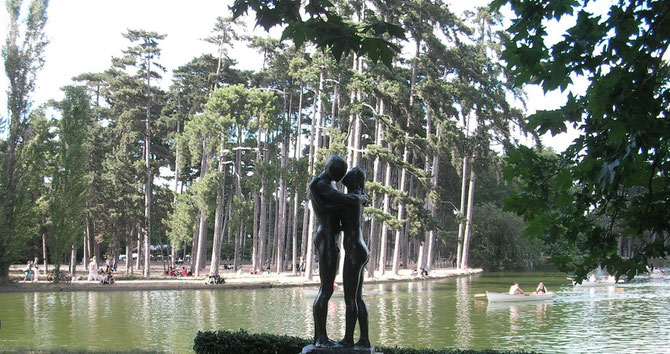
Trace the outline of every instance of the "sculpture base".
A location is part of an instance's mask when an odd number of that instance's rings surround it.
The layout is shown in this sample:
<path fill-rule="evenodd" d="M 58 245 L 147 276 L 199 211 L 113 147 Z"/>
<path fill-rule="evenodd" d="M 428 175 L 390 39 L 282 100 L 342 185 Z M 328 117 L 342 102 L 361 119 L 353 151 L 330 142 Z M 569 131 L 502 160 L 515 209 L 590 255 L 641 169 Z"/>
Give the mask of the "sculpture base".
<path fill-rule="evenodd" d="M 359 354 L 384 354 L 379 352 L 376 352 L 374 347 L 362 347 L 358 346 L 350 347 L 318 347 L 311 343 L 310 345 L 303 347 L 301 354 Z"/>

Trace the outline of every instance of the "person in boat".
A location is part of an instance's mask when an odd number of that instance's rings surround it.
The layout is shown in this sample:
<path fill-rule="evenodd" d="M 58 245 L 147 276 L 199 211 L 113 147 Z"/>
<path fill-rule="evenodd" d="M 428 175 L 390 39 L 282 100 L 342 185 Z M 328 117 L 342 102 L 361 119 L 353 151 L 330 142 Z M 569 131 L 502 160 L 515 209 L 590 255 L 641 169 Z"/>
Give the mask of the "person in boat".
<path fill-rule="evenodd" d="M 548 291 L 546 287 L 543 282 L 540 282 L 536 290 L 536 293 L 539 294 L 546 294 Z"/>
<path fill-rule="evenodd" d="M 513 285 L 510 287 L 509 294 L 527 294 L 520 288 L 519 283 L 520 282 L 515 282 L 514 285 Z"/>

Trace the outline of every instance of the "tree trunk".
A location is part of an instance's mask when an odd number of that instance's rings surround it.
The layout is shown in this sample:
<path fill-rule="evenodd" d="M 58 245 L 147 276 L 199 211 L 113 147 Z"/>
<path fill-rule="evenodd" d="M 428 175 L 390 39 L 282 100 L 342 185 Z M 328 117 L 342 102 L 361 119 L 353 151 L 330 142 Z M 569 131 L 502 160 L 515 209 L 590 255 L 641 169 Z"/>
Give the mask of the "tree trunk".
<path fill-rule="evenodd" d="M 284 179 L 280 177 L 280 186 L 278 206 L 279 208 L 278 212 L 277 243 L 276 257 L 277 261 L 277 273 L 280 274 L 284 271 L 285 245 L 286 231 L 285 229 L 286 225 L 286 185 Z"/>
<path fill-rule="evenodd" d="M 46 233 L 43 229 L 41 233 L 42 241 L 42 255 L 43 259 L 44 271 L 46 273 L 48 273 L 48 262 L 46 248 Z"/>
<path fill-rule="evenodd" d="M 266 257 L 265 253 L 268 245 L 266 240 L 268 235 L 267 230 L 267 205 L 268 201 L 267 194 L 266 176 L 261 176 L 260 205 L 259 215 L 258 239 L 259 247 L 258 245 L 257 259 L 256 263 L 260 271 L 264 270 L 266 262 L 265 263 Z M 263 149 L 258 151 L 257 158 L 261 163 L 265 162 L 266 153 L 265 153 L 268 131 L 263 132 L 264 138 L 259 132 L 259 139 L 262 140 L 262 145 Z"/>
<path fill-rule="evenodd" d="M 321 130 L 320 128 L 323 114 L 322 105 L 322 100 L 321 96 L 324 88 L 324 68 L 321 66 L 319 82 L 319 88 L 316 94 L 316 109 L 312 120 L 309 162 L 311 176 L 315 175 L 315 155 L 319 147 L 320 135 Z M 313 234 L 315 230 L 315 216 L 311 208 L 311 201 L 308 206 L 310 207 L 307 241 L 307 249 L 305 259 L 306 264 L 305 277 L 308 279 L 312 279 L 313 255 Z M 309 189 L 307 189 L 308 193 L 309 196 Z"/>
<path fill-rule="evenodd" d="M 380 240 L 378 272 L 382 275 L 386 274 L 385 273 L 386 259 L 387 248 L 388 224 L 383 221 Z M 384 186 L 388 188 L 391 183 L 391 167 L 390 162 L 387 161 L 385 171 Z M 384 214 L 388 215 L 390 210 L 390 195 L 384 192 L 383 207 Z"/>
<path fill-rule="evenodd" d="M 74 278 L 76 274 L 77 256 L 77 251 L 74 245 L 72 245 L 71 250 L 70 264 L 70 268 L 69 270 L 72 277 Z"/>
<path fill-rule="evenodd" d="M 131 240 L 132 234 L 133 233 L 129 234 L 126 240 L 126 259 L 125 263 L 126 269 L 126 275 L 133 273 L 132 260 L 132 242 Z"/>
<path fill-rule="evenodd" d="M 461 270 L 462 266 L 461 262 L 462 260 L 463 234 L 465 229 L 465 225 L 466 221 L 464 217 L 465 215 L 466 195 L 467 183 L 467 176 L 469 159 L 468 152 L 464 151 L 465 155 L 463 158 L 463 167 L 461 185 L 461 193 L 460 208 L 459 212 L 460 218 L 458 234 L 457 255 L 457 268 Z M 466 120 L 466 139 L 469 135 L 470 117 L 468 116 Z"/>
<path fill-rule="evenodd" d="M 368 245 L 370 253 L 367 269 L 368 277 L 374 277 L 374 272 L 377 267 L 379 244 L 377 237 L 379 222 L 373 218 L 370 219 L 370 231 Z M 383 125 L 378 116 L 384 114 L 384 103 L 383 99 L 378 99 L 378 110 L 377 115 L 375 118 L 375 145 L 382 147 L 384 137 L 383 132 Z M 376 185 L 380 180 L 381 166 L 381 160 L 379 156 L 376 156 L 373 165 L 373 181 Z M 372 196 L 372 207 L 376 209 L 379 207 L 377 193 L 375 192 Z"/>
<path fill-rule="evenodd" d="M 474 199 L 475 177 L 475 172 L 473 167 L 470 173 L 470 181 L 468 195 L 468 202 L 467 217 L 464 237 L 462 257 L 461 268 L 465 270 L 468 266 L 469 244 L 470 240 L 470 236 L 472 228 L 472 218 Z"/>
<path fill-rule="evenodd" d="M 137 250 L 137 257 L 135 263 L 135 269 L 139 272 L 142 267 L 142 261 L 141 263 L 143 253 L 142 248 L 142 237 L 143 229 L 138 227 L 137 234 L 136 246 Z M 94 248 L 95 246 L 95 240 L 94 242 Z"/>
<path fill-rule="evenodd" d="M 433 190 L 436 190 L 438 186 L 439 166 L 440 162 L 439 149 L 435 148 L 433 153 L 432 170 L 432 174 L 431 179 Z M 428 239 L 428 248 L 426 262 L 427 267 L 432 267 L 433 261 L 434 248 L 435 236 L 435 230 L 431 229 L 427 235 Z M 433 218 L 436 216 L 436 207 L 433 201 L 430 197 L 426 199 L 430 206 L 429 210 L 430 214 Z M 436 132 L 438 143 L 441 141 L 441 133 L 440 126 L 436 123 Z"/>
<path fill-rule="evenodd" d="M 297 229 L 298 225 L 299 201 L 298 189 L 296 189 L 294 196 L 292 227 L 291 237 L 292 241 L 292 257 L 293 267 L 292 274 L 295 276 L 298 270 L 296 266 L 297 265 L 299 266 L 301 262 L 299 261 L 298 256 L 298 245 L 297 247 L 298 239 Z M 305 248 L 303 243 L 300 246 L 300 253 L 302 253 L 302 249 Z"/>
<path fill-rule="evenodd" d="M 241 186 L 241 177 L 242 173 L 241 166 L 241 150 L 236 150 L 235 165 L 236 188 L 235 195 L 241 200 L 243 199 L 242 195 Z M 240 250 L 241 240 L 243 229 L 241 222 L 240 223 L 239 231 L 236 236 L 234 244 L 234 258 L 233 263 L 236 271 L 240 265 Z M 238 148 L 242 147 L 242 127 L 238 125 L 237 132 L 237 146 Z"/>
<path fill-rule="evenodd" d="M 162 265 L 164 273 L 165 272 L 167 272 L 167 270 L 165 260 L 165 255 L 163 247 L 162 238 L 160 232 L 158 235 L 158 244 L 160 252 Z"/>
<path fill-rule="evenodd" d="M 237 269 L 241 267 L 240 251 L 240 247 L 242 243 L 242 237 L 244 237 L 244 225 L 240 224 L 240 228 L 239 231 L 235 237 L 235 251 L 233 255 L 233 270 L 234 268 L 237 272 Z"/>
<path fill-rule="evenodd" d="M 196 271 L 196 255 L 199 245 L 198 238 L 199 240 L 200 220 L 200 216 L 197 216 L 195 226 L 192 238 L 192 247 L 190 256 L 190 270 L 194 275 Z M 184 256 L 184 262 L 186 259 Z M 186 249 L 185 252 L 186 254 Z"/>
<path fill-rule="evenodd" d="M 292 274 L 294 275 L 298 272 L 296 265 L 300 265 L 302 262 L 297 260 L 297 238 L 298 218 L 300 199 L 299 190 L 300 188 L 296 186 L 294 193 L 294 198 L 292 226 L 292 234 L 291 232 L 293 249 L 293 267 Z M 301 84 L 296 122 L 297 132 L 295 138 L 295 148 L 294 155 L 295 161 L 300 161 L 302 150 L 301 145 L 302 135 L 301 131 L 302 119 L 303 86 Z M 306 234 L 302 233 L 302 241 L 300 245 L 300 255 L 302 261 L 305 251 Z"/>
<path fill-rule="evenodd" d="M 393 274 L 397 275 L 398 271 L 399 259 L 401 243 L 401 236 L 404 226 L 395 231 L 395 241 L 393 257 L 393 261 L 392 270 Z M 400 183 L 398 188 L 401 193 L 405 192 L 405 187 L 407 176 L 407 171 L 405 167 L 401 168 L 401 174 Z M 405 135 L 405 144 L 403 156 L 403 162 L 405 166 L 409 163 L 409 150 L 407 145 L 409 142 L 409 135 L 408 131 Z M 404 217 L 404 201 L 399 201 L 398 204 L 397 218 L 400 223 Z"/>
<path fill-rule="evenodd" d="M 340 97 L 339 89 L 340 85 L 339 83 L 341 78 L 341 74 L 342 73 L 338 74 L 338 79 L 335 83 L 333 90 L 333 98 L 331 106 L 331 123 L 335 129 L 340 130 L 340 121 L 341 121 L 338 117 Z M 333 134 L 329 135 L 328 144 L 329 147 L 333 145 Z"/>
<path fill-rule="evenodd" d="M 279 210 L 278 211 L 277 256 L 277 265 L 276 269 L 278 274 L 281 274 L 284 270 L 284 253 L 286 233 L 286 188 L 285 172 L 288 156 L 288 129 L 282 132 L 282 140 L 280 150 L 279 200 L 278 203 Z M 288 120 L 287 107 L 287 99 L 285 91 L 284 93 L 284 101 L 285 123 L 286 125 Z"/>
<path fill-rule="evenodd" d="M 258 224 L 260 207 L 260 199 L 257 191 L 252 192 L 253 208 L 252 231 L 252 244 L 251 263 L 252 270 L 258 268 L 258 249 L 259 245 L 258 234 L 259 228 Z"/>
<path fill-rule="evenodd" d="M 221 138 L 219 156 L 218 172 L 220 176 L 220 181 L 218 185 L 216 203 L 214 229 L 213 244 L 210 271 L 210 275 L 218 275 L 219 271 L 222 239 L 223 241 L 224 223 L 225 223 L 223 210 L 225 201 L 225 175 L 224 152 L 224 134 L 221 134 Z"/>
<path fill-rule="evenodd" d="M 253 213 L 253 221 L 252 236 L 253 240 L 252 251 L 252 270 L 259 268 L 261 265 L 262 254 L 260 249 L 262 242 L 259 237 L 260 233 L 260 219 L 259 215 L 260 211 L 260 204 L 262 201 L 259 196 L 259 192 L 254 190 L 252 197 L 254 202 Z M 261 149 L 262 145 L 261 146 L 262 134 L 261 123 L 262 115 L 259 118 L 259 123 L 258 136 L 256 148 L 256 161 L 257 165 L 262 164 L 263 156 Z M 264 176 L 261 176 L 262 182 L 260 193 L 262 193 L 264 186 Z"/>
<path fill-rule="evenodd" d="M 208 217 L 201 217 L 200 222 L 198 238 L 199 238 L 197 251 L 196 256 L 192 259 L 196 260 L 195 265 L 196 263 L 195 274 L 197 277 L 200 273 L 200 271 L 205 269 L 206 265 L 207 244 L 208 224 Z M 207 214 L 209 212 L 204 210 L 203 214 Z"/>
<path fill-rule="evenodd" d="M 226 209 L 226 213 L 224 218 L 224 222 L 222 228 L 221 239 L 220 243 L 222 246 L 223 242 L 224 234 L 226 233 L 230 234 L 230 229 L 229 231 L 230 226 L 231 212 L 233 195 L 232 191 L 232 187 L 230 191 L 229 190 L 229 195 L 227 204 Z"/>
<path fill-rule="evenodd" d="M 260 195 L 260 211 L 259 234 L 259 241 L 258 258 L 257 264 L 262 271 L 265 267 L 265 252 L 267 224 L 267 201 L 265 189 L 265 184 L 263 180 Z"/>
<path fill-rule="evenodd" d="M 271 200 L 271 209 L 270 218 L 272 227 L 271 238 L 268 242 L 269 247 L 268 251 L 268 256 L 270 259 L 270 265 L 276 265 L 277 260 L 277 256 L 278 228 L 278 221 L 279 205 L 278 201 Z"/>
<path fill-rule="evenodd" d="M 423 266 L 421 261 L 424 257 L 424 242 L 421 242 L 419 247 L 418 252 L 416 268 L 417 273 L 421 274 L 421 269 Z"/>
<path fill-rule="evenodd" d="M 147 83 L 146 91 L 147 99 L 146 111 L 145 130 L 145 144 L 144 148 L 145 152 L 145 172 L 146 176 L 145 187 L 145 213 L 144 217 L 145 227 L 145 235 L 144 246 L 146 253 L 144 261 L 144 269 L 143 273 L 144 277 L 150 277 L 150 248 L 151 226 L 151 204 L 152 182 L 152 177 L 150 161 L 151 130 L 150 127 L 150 105 L 151 101 L 150 90 L 150 70 L 151 60 L 147 57 L 147 73 L 146 77 Z"/>
<path fill-rule="evenodd" d="M 178 193 L 179 195 L 179 176 L 180 172 L 179 167 L 179 144 L 175 144 L 175 163 L 174 186 L 174 192 L 173 207 L 176 208 L 177 198 Z M 174 242 L 170 242 L 170 250 L 171 248 L 170 257 L 170 263 L 172 267 L 176 267 L 176 261 L 175 246 Z M 176 135 L 180 135 L 180 122 L 178 118 L 176 126 Z"/>
<path fill-rule="evenodd" d="M 208 220 L 209 208 L 204 201 L 201 201 L 200 210 L 200 218 L 198 238 L 198 246 L 197 250 L 194 249 L 193 254 L 196 266 L 194 273 L 196 277 L 200 275 L 200 271 L 204 269 L 206 260 L 208 224 Z M 206 138 L 203 138 L 202 143 L 202 152 L 201 161 L 200 180 L 202 181 L 208 172 L 209 168 L 209 152 L 206 147 Z"/>
<path fill-rule="evenodd" d="M 101 252 L 100 245 L 98 241 L 94 239 L 94 254 L 96 257 L 96 264 L 99 265 L 102 257 L 101 256 Z"/>
<path fill-rule="evenodd" d="M 347 160 L 349 168 L 355 167 L 360 165 L 361 155 L 361 149 L 360 142 L 362 126 L 360 113 L 357 112 L 355 115 L 350 115 L 350 127 L 347 152 Z M 343 272 L 345 256 L 343 242 L 343 238 L 340 233 L 340 239 L 339 246 L 341 250 L 339 257 L 338 270 L 338 274 L 341 276 Z M 354 56 L 353 65 L 353 70 L 361 74 L 363 65 L 363 57 Z M 351 103 L 356 104 L 361 101 L 361 91 L 358 89 L 351 92 Z"/>
<path fill-rule="evenodd" d="M 347 161 L 350 168 L 359 165 L 361 157 L 360 141 L 362 126 L 360 113 L 349 115 L 350 123 L 350 127 L 347 152 Z M 354 57 L 352 70 L 360 74 L 363 72 L 363 57 L 355 56 Z M 359 89 L 351 91 L 351 103 L 355 104 L 361 101 L 362 97 L 361 92 Z"/>
<path fill-rule="evenodd" d="M 88 211 L 86 211 L 85 216 L 85 226 L 83 234 L 83 261 L 84 269 L 88 270 L 88 264 L 91 257 L 90 252 L 90 231 L 89 224 L 90 220 Z"/>

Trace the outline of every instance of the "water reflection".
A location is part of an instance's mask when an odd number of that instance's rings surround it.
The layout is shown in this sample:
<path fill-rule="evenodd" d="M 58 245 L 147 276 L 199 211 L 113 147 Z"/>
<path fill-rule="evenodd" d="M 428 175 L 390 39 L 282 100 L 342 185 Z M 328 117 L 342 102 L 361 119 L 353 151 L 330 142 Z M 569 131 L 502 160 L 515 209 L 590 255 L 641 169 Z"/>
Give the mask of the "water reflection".
<path fill-rule="evenodd" d="M 402 290 L 399 283 L 395 283 L 390 285 L 390 294 L 385 298 L 390 300 L 391 306 L 391 312 L 392 322 L 390 327 L 394 330 L 391 337 L 392 341 L 397 341 L 400 336 L 402 336 L 398 322 L 400 315 L 401 307 L 400 302 L 403 297 L 399 296 L 394 296 L 391 294 L 398 294 L 402 291 L 409 295 L 409 286 L 413 286 L 413 283 L 405 284 L 404 285 Z M 409 320 L 414 324 L 418 324 L 417 318 L 418 314 L 416 310 L 416 304 L 409 301 L 406 306 L 408 315 L 413 318 Z"/>
<path fill-rule="evenodd" d="M 471 348 L 472 332 L 470 317 L 471 295 L 469 289 L 471 277 L 459 277 L 456 282 L 457 287 L 456 296 L 456 334 L 455 342 L 457 347 L 462 348 Z"/>
<path fill-rule="evenodd" d="M 658 352 L 670 338 L 670 281 L 635 283 L 609 288 L 577 289 L 567 286 L 564 275 L 490 275 L 433 281 L 367 285 L 366 290 L 374 288 L 378 292 L 365 297 L 370 317 L 370 333 L 373 344 L 436 348 L 453 347 L 472 349 L 485 348 L 547 352 L 611 352 L 637 350 L 644 352 Z M 147 345 L 146 349 L 182 352 L 191 351 L 196 330 L 243 329 L 251 332 L 266 332 L 304 337 L 312 337 L 312 296 L 306 296 L 300 287 L 248 290 L 234 289 L 186 291 L 133 291 L 0 294 L 0 316 L 3 326 L 0 335 L 0 353 L 4 348 L 33 347 L 43 349 L 67 347 L 73 349 L 102 350 L 127 350 Z M 474 299 L 474 294 L 488 291 L 504 291 L 513 279 L 529 283 L 543 282 L 556 290 L 553 300 L 542 302 L 512 303 L 492 303 Z M 338 340 L 344 332 L 344 302 L 342 297 L 333 299 L 329 305 L 328 332 Z M 584 343 L 584 337 L 597 339 Z"/>

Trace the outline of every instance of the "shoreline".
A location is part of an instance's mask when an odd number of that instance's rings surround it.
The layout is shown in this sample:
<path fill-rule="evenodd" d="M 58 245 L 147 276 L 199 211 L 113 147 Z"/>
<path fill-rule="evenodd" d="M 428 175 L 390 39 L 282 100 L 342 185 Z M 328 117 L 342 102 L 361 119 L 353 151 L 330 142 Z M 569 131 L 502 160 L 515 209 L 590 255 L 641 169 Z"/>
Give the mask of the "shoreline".
<path fill-rule="evenodd" d="M 146 279 L 124 280 L 118 280 L 112 285 L 103 285 L 96 281 L 76 280 L 69 284 L 54 284 L 46 281 L 30 282 L 20 281 L 0 286 L 0 293 L 35 292 L 63 292 L 86 291 L 132 291 L 171 290 L 215 290 L 238 289 L 254 289 L 288 287 L 318 287 L 320 283 L 318 275 L 311 280 L 307 280 L 302 276 L 289 273 L 262 275 L 223 273 L 226 284 L 205 284 L 205 277 Z M 483 273 L 483 269 L 474 269 L 460 270 L 451 268 L 433 269 L 427 278 L 412 274 L 412 270 L 404 269 L 399 271 L 398 275 L 389 274 L 377 275 L 372 278 L 365 278 L 364 285 L 397 282 L 430 281 L 455 277 L 475 275 Z M 335 282 L 342 285 L 339 275 Z"/>

